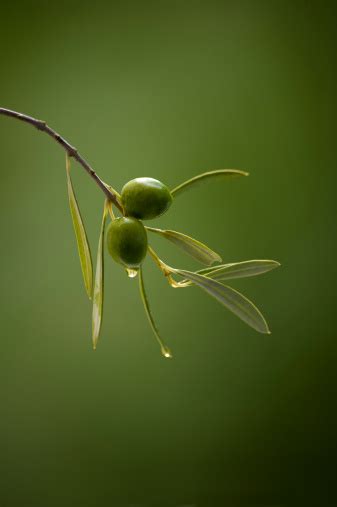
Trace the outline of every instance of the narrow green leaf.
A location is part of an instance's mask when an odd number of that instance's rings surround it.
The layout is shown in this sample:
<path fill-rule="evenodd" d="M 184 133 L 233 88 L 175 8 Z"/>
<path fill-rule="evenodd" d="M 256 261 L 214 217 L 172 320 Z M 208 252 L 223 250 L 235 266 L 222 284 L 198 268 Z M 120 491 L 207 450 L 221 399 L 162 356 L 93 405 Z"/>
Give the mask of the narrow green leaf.
<path fill-rule="evenodd" d="M 91 299 L 92 295 L 93 272 L 92 267 L 92 263 L 90 249 L 84 225 L 79 208 L 74 191 L 70 175 L 70 160 L 67 154 L 66 161 L 66 166 L 67 180 L 69 204 L 77 243 L 78 251 L 85 287 L 89 298 Z"/>
<path fill-rule="evenodd" d="M 227 264 L 199 270 L 195 273 L 201 274 L 210 278 L 220 281 L 232 279 L 244 278 L 259 275 L 267 272 L 280 266 L 279 262 L 272 260 L 251 260 L 235 263 Z"/>
<path fill-rule="evenodd" d="M 161 351 L 162 355 L 166 358 L 173 358 L 172 354 L 170 350 L 162 341 L 160 336 L 159 331 L 156 325 L 153 317 L 151 311 L 147 296 L 145 289 L 143 275 L 142 267 L 140 267 L 139 272 L 139 286 L 141 297 L 147 317 L 150 324 L 153 332 L 159 344 Z"/>
<path fill-rule="evenodd" d="M 172 269 L 172 271 L 184 277 L 200 287 L 231 311 L 247 324 L 256 330 L 261 333 L 270 333 L 268 326 L 263 316 L 253 303 L 244 296 L 235 290 L 216 281 L 199 274 L 183 270 Z"/>
<path fill-rule="evenodd" d="M 250 174 L 244 171 L 233 169 L 221 169 L 219 170 L 209 171 L 194 177 L 186 181 L 174 188 L 171 192 L 172 196 L 176 197 L 178 195 L 189 189 L 202 183 L 208 182 L 208 180 L 216 180 L 231 177 L 243 176 L 247 176 Z"/>
<path fill-rule="evenodd" d="M 92 336 L 93 348 L 96 349 L 97 344 L 100 334 L 103 316 L 104 288 L 104 240 L 105 226 L 108 209 L 108 200 L 105 201 L 101 227 L 98 245 L 96 267 L 93 301 L 92 322 Z"/>
<path fill-rule="evenodd" d="M 155 228 L 147 227 L 148 230 L 157 234 L 158 234 L 172 242 L 188 254 L 200 262 L 206 265 L 210 265 L 216 262 L 221 262 L 222 259 L 219 255 L 204 244 L 182 233 L 171 230 L 163 230 Z"/>

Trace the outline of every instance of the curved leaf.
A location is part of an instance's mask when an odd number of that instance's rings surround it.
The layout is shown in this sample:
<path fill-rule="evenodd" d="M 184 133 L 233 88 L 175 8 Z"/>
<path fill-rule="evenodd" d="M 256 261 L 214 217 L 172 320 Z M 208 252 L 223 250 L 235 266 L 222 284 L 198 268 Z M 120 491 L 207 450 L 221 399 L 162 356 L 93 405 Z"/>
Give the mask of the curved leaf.
<path fill-rule="evenodd" d="M 100 334 L 103 316 L 104 290 L 104 240 L 105 226 L 108 209 L 108 200 L 105 200 L 103 215 L 98 245 L 96 266 L 95 279 L 93 298 L 92 325 L 92 336 L 93 348 L 96 349 L 97 344 Z"/>
<path fill-rule="evenodd" d="M 253 303 L 240 293 L 230 287 L 223 285 L 215 280 L 210 279 L 205 276 L 195 273 L 183 270 L 173 269 L 172 267 L 172 271 L 184 277 L 200 287 L 231 311 L 247 324 L 259 332 L 262 333 L 270 334 L 268 326 L 263 316 Z"/>
<path fill-rule="evenodd" d="M 160 235 L 165 238 L 177 245 L 180 248 L 198 261 L 206 265 L 210 265 L 216 262 L 221 262 L 221 257 L 207 246 L 204 244 L 182 233 L 170 230 L 163 230 L 155 228 L 145 227 L 150 231 Z"/>
<path fill-rule="evenodd" d="M 247 176 L 250 174 L 244 171 L 233 169 L 221 169 L 219 170 L 209 171 L 194 177 L 186 181 L 174 188 L 171 192 L 172 196 L 176 196 L 193 187 L 212 179 L 213 180 L 221 179 L 231 177 L 243 176 Z"/>
<path fill-rule="evenodd" d="M 70 175 L 70 160 L 67 154 L 66 161 L 66 166 L 67 180 L 69 204 L 75 233 L 82 272 L 85 286 L 89 299 L 91 299 L 92 295 L 93 272 L 92 267 L 92 263 L 90 249 L 84 225 L 79 208 L 74 191 Z"/>
<path fill-rule="evenodd" d="M 146 314 L 154 334 L 160 346 L 161 351 L 162 355 L 166 358 L 173 358 L 172 354 L 170 350 L 162 341 L 160 336 L 159 331 L 156 325 L 153 317 L 151 311 L 144 285 L 143 274 L 142 268 L 140 266 L 139 273 L 139 287 L 142 300 Z"/>
<path fill-rule="evenodd" d="M 207 268 L 197 271 L 197 273 L 219 281 L 233 279 L 243 278 L 255 276 L 265 273 L 280 266 L 279 262 L 272 260 L 250 260 L 241 262 L 222 265 L 211 268 Z"/>

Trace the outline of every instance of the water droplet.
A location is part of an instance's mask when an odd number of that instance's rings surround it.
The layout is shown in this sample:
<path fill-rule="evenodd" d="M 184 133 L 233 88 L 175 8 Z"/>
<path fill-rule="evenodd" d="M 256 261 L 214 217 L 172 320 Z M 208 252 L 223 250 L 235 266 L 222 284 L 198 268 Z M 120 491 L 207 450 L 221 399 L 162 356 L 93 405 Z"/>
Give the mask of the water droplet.
<path fill-rule="evenodd" d="M 127 274 L 129 278 L 135 278 L 137 276 L 138 272 L 138 268 L 126 268 Z"/>
<path fill-rule="evenodd" d="M 163 345 L 161 348 L 161 352 L 164 357 L 167 358 L 173 358 L 173 356 L 169 348 L 168 347 Z"/>

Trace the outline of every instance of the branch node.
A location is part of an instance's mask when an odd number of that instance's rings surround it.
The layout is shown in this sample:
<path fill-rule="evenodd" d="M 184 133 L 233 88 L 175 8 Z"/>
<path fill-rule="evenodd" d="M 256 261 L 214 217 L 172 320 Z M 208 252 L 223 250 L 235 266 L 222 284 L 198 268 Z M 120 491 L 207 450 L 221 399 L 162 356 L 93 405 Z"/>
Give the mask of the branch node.
<path fill-rule="evenodd" d="M 78 154 L 78 150 L 77 149 L 73 147 L 69 147 L 68 149 L 68 153 L 69 157 L 75 157 L 75 159 Z"/>
<path fill-rule="evenodd" d="M 36 122 L 36 127 L 37 129 L 42 131 L 46 129 L 47 124 L 46 121 L 40 120 Z"/>

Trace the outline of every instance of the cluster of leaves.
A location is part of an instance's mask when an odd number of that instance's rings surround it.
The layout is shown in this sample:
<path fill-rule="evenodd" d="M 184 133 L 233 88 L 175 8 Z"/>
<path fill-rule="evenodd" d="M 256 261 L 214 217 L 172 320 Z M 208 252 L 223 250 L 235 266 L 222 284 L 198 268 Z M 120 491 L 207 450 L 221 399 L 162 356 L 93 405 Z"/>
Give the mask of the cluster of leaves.
<path fill-rule="evenodd" d="M 162 261 L 156 254 L 151 246 L 148 247 L 148 252 L 168 281 L 173 288 L 186 288 L 194 285 L 199 287 L 236 315 L 247 324 L 261 333 L 270 333 L 266 320 L 256 306 L 242 294 L 226 284 L 228 280 L 256 276 L 267 272 L 279 266 L 278 262 L 271 260 L 255 260 L 212 266 L 212 264 L 222 262 L 221 257 L 206 245 L 195 239 L 176 231 L 147 227 L 147 231 L 160 236 L 172 242 L 186 253 L 207 267 L 195 272 L 174 268 Z M 70 160 L 67 154 L 66 166 L 70 209 L 77 241 L 78 250 L 86 291 L 89 297 L 93 301 L 92 322 L 92 335 L 93 347 L 96 348 L 102 325 L 104 293 L 104 236 L 107 217 L 115 218 L 111 201 L 105 200 L 98 244 L 95 276 L 93 276 L 92 260 L 87 236 L 72 184 L 70 173 Z M 179 196 L 185 191 L 211 179 L 225 178 L 237 176 L 244 176 L 248 174 L 242 171 L 228 169 L 207 172 L 189 180 L 183 183 L 171 191 L 173 197 Z M 151 312 L 145 288 L 143 270 L 139 268 L 139 286 L 141 296 L 148 319 L 159 344 L 164 357 L 172 357 L 171 351 L 163 342 Z M 137 271 L 129 270 L 129 277 L 136 276 Z M 114 191 L 121 203 L 120 194 L 107 185 L 109 189 Z"/>

